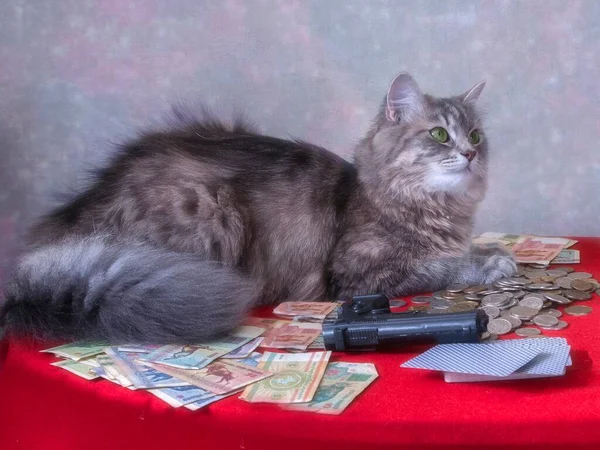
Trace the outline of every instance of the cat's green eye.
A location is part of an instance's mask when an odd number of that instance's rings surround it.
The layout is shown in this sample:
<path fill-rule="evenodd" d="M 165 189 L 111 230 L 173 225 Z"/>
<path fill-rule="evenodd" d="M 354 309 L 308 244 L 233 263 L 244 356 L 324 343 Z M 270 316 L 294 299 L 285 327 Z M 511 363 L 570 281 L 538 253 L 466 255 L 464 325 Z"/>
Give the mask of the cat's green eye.
<path fill-rule="evenodd" d="M 470 142 L 474 145 L 478 144 L 480 142 L 481 138 L 479 133 L 477 130 L 473 130 L 469 135 Z"/>
<path fill-rule="evenodd" d="M 445 143 L 447 142 L 449 138 L 448 133 L 444 128 L 440 127 L 436 127 L 432 129 L 429 132 L 432 138 L 436 141 L 440 143 Z"/>

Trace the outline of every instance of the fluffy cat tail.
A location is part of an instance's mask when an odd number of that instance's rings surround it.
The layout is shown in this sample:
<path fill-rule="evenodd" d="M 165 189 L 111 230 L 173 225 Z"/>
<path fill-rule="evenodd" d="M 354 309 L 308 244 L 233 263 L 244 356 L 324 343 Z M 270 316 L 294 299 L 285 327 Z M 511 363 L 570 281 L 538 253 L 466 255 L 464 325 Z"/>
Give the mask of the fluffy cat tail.
<path fill-rule="evenodd" d="M 0 324 L 9 333 L 26 333 L 41 338 L 104 340 L 111 343 L 128 342 L 153 343 L 193 343 L 207 340 L 234 328 L 258 299 L 259 287 L 239 272 L 215 262 L 204 261 L 192 255 L 169 252 L 144 245 L 112 243 L 103 237 L 70 238 L 57 244 L 42 247 L 27 254 L 20 263 L 13 278 L 8 282 L 0 309 Z"/>

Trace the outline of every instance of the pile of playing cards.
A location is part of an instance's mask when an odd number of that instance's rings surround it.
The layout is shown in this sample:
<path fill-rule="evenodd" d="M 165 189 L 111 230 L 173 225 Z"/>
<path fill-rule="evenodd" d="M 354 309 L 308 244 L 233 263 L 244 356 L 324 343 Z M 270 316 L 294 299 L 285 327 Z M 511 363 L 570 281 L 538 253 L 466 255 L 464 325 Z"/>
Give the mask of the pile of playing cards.
<path fill-rule="evenodd" d="M 519 339 L 505 340 L 482 343 L 472 343 L 446 344 L 438 345 L 401 365 L 400 367 L 424 369 L 444 372 L 444 378 L 446 382 L 469 382 L 507 380 L 561 376 L 565 374 L 566 367 L 571 365 L 570 348 L 565 338 L 537 338 L 535 339 Z"/>

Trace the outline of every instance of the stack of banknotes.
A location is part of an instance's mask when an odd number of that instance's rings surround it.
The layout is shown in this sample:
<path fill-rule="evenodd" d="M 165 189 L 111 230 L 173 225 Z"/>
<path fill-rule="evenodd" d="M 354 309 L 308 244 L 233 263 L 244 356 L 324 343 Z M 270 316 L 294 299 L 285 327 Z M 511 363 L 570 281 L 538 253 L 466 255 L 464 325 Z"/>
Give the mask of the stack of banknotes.
<path fill-rule="evenodd" d="M 503 233 L 487 232 L 473 239 L 473 244 L 486 247 L 493 246 L 501 246 L 512 252 L 516 262 L 521 263 L 535 264 L 544 267 L 550 264 L 575 264 L 580 262 L 580 251 L 569 249 L 579 241 L 566 238 L 554 237 L 543 237 L 531 235 L 514 235 Z"/>
<path fill-rule="evenodd" d="M 336 415 L 340 413 L 378 377 L 374 364 L 362 363 L 330 362 L 331 351 L 324 351 L 320 322 L 335 313 L 336 303 L 290 302 L 278 306 L 274 312 L 286 319 L 269 319 L 249 317 L 244 324 L 220 339 L 192 345 L 130 345 L 108 346 L 102 343 L 78 342 L 43 350 L 65 359 L 51 364 L 89 380 L 105 379 L 132 390 L 145 390 L 172 406 L 196 410 L 234 394 L 241 394 L 239 398 L 250 403 L 277 403 L 284 409 Z M 290 350 L 296 353 L 274 352 L 262 349 Z"/>

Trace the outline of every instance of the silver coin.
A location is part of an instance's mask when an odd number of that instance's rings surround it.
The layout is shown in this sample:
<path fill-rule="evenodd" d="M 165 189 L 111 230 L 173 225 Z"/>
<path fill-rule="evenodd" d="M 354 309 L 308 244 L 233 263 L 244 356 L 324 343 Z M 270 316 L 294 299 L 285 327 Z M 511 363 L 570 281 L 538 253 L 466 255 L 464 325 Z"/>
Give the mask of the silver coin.
<path fill-rule="evenodd" d="M 487 329 L 490 334 L 494 334 L 501 335 L 506 334 L 510 332 L 512 328 L 512 324 L 508 320 L 501 318 L 497 318 L 490 321 L 487 326 Z"/>
<path fill-rule="evenodd" d="M 548 289 L 548 288 L 553 286 L 552 284 L 548 283 L 533 283 L 526 286 L 526 289 L 531 290 L 535 290 Z"/>
<path fill-rule="evenodd" d="M 552 309 L 553 308 L 549 309 L 542 309 L 540 312 L 540 314 L 550 315 L 558 318 L 562 316 L 562 312 L 558 311 L 560 310 Z"/>
<path fill-rule="evenodd" d="M 501 315 L 501 318 L 506 320 L 510 322 L 513 330 L 521 326 L 522 325 L 522 321 L 519 319 L 509 314 L 505 315 Z"/>
<path fill-rule="evenodd" d="M 389 303 L 390 307 L 402 307 L 406 305 L 406 302 L 402 300 L 396 299 L 391 299 L 393 300 L 389 300 Z"/>
<path fill-rule="evenodd" d="M 430 303 L 433 299 L 433 297 L 425 296 L 416 296 L 411 299 L 411 302 L 415 304 L 426 304 Z"/>
<path fill-rule="evenodd" d="M 537 279 L 547 275 L 545 271 L 535 270 L 537 271 L 530 271 L 526 272 L 525 277 L 530 280 Z"/>
<path fill-rule="evenodd" d="M 491 305 L 481 307 L 481 308 L 488 316 L 490 319 L 494 319 L 498 317 L 500 313 L 500 310 L 496 307 Z"/>
<path fill-rule="evenodd" d="M 547 299 L 553 302 L 561 304 L 567 304 L 571 303 L 571 301 L 568 297 L 556 294 L 550 293 L 544 294 Z"/>
<path fill-rule="evenodd" d="M 563 266 L 559 268 L 561 269 L 559 270 L 563 270 L 567 272 L 568 273 L 576 272 L 575 271 L 575 269 L 571 267 L 567 266 Z"/>
<path fill-rule="evenodd" d="M 481 304 L 484 305 L 501 306 L 507 303 L 510 299 L 510 297 L 505 294 L 490 294 L 485 296 L 482 300 Z"/>
<path fill-rule="evenodd" d="M 509 309 L 515 306 L 518 306 L 519 300 L 515 299 L 511 299 L 510 302 L 499 308 L 502 310 L 511 310 Z"/>
<path fill-rule="evenodd" d="M 536 315 L 532 320 L 536 325 L 544 327 L 552 327 L 558 324 L 558 319 L 556 317 L 548 315 Z"/>
<path fill-rule="evenodd" d="M 525 337 L 533 336 L 541 334 L 541 332 L 539 329 L 530 327 L 527 327 L 523 328 L 518 328 L 515 332 L 518 336 Z"/>
<path fill-rule="evenodd" d="M 519 301 L 519 305 L 531 308 L 537 309 L 538 311 L 541 310 L 544 304 L 544 300 L 541 299 L 537 297 L 533 297 L 527 296 Z"/>
<path fill-rule="evenodd" d="M 522 320 L 529 320 L 538 314 L 539 310 L 523 306 L 513 306 L 509 311 L 510 315 Z"/>
<path fill-rule="evenodd" d="M 586 280 L 582 279 L 574 279 L 572 283 L 571 287 L 575 290 L 586 292 L 590 292 L 594 290 L 594 284 L 591 283 Z"/>
<path fill-rule="evenodd" d="M 559 320 L 557 324 L 553 327 L 548 329 L 556 330 L 560 330 L 566 328 L 568 325 L 567 321 Z"/>
<path fill-rule="evenodd" d="M 454 303 L 454 302 L 444 299 L 434 298 L 436 299 L 431 300 L 430 302 L 430 306 L 435 309 L 447 309 L 451 307 Z"/>
<path fill-rule="evenodd" d="M 438 290 L 440 291 L 436 291 L 432 293 L 432 296 L 435 298 L 441 298 L 439 299 L 443 298 L 442 295 L 444 291 Z"/>
<path fill-rule="evenodd" d="M 456 284 L 446 288 L 446 291 L 452 293 L 460 293 L 465 289 L 469 287 L 468 285 L 464 284 Z"/>
<path fill-rule="evenodd" d="M 522 298 L 530 297 L 537 298 L 543 301 L 547 298 L 546 297 L 544 294 L 539 293 L 535 293 L 527 292 L 525 296 Z"/>
<path fill-rule="evenodd" d="M 520 291 L 516 292 L 513 294 L 515 299 L 522 299 L 526 294 L 527 296 L 528 292 L 522 290 L 518 290 Z M 532 295 L 531 293 L 530 295 Z"/>
<path fill-rule="evenodd" d="M 475 301 L 480 302 L 482 298 L 482 297 L 476 294 L 465 294 L 464 297 L 467 300 L 471 301 Z"/>
<path fill-rule="evenodd" d="M 573 272 L 566 275 L 570 278 L 575 279 L 583 279 L 592 278 L 592 274 L 584 272 Z"/>
<path fill-rule="evenodd" d="M 571 306 L 564 309 L 564 312 L 569 315 L 576 316 L 580 316 L 589 314 L 592 310 L 592 308 L 587 306 L 579 305 L 575 306 Z"/>
<path fill-rule="evenodd" d="M 569 273 L 565 270 L 561 269 L 549 269 L 551 270 L 546 270 L 546 274 L 550 276 L 559 277 L 564 277 Z"/>
<path fill-rule="evenodd" d="M 548 286 L 542 287 L 538 290 L 545 291 L 557 291 L 561 289 L 559 286 L 552 284 L 551 284 Z"/>
<path fill-rule="evenodd" d="M 491 289 L 487 289 L 483 291 L 480 291 L 479 294 L 484 296 L 496 294 L 502 294 L 503 292 L 502 290 L 495 288 Z"/>
<path fill-rule="evenodd" d="M 564 298 L 565 297 L 571 300 L 577 301 L 581 301 L 590 300 L 591 298 L 591 294 L 587 292 L 580 291 L 574 290 L 567 290 L 563 291 Z"/>
<path fill-rule="evenodd" d="M 567 289 L 571 289 L 571 285 L 574 280 L 570 278 L 566 277 L 562 277 L 554 280 L 554 283 L 562 288 Z"/>

